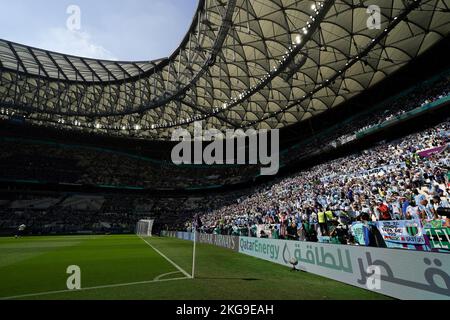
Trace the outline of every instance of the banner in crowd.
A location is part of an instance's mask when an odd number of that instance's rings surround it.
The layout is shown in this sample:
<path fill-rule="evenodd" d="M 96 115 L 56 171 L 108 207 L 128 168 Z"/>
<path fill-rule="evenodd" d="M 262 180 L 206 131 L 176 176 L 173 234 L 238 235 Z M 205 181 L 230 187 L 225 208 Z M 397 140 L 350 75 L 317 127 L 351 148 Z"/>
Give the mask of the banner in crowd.
<path fill-rule="evenodd" d="M 418 155 L 424 158 L 428 158 L 436 154 L 442 153 L 448 146 L 446 145 L 444 146 L 442 146 L 426 150 L 418 152 Z"/>
<path fill-rule="evenodd" d="M 272 231 L 275 226 L 277 226 L 277 225 L 259 224 L 261 225 L 257 225 L 257 237 L 261 237 L 261 231 L 264 231 L 264 234 L 270 238 L 272 235 Z M 272 230 L 271 228 L 272 226 Z"/>
<path fill-rule="evenodd" d="M 391 171 L 397 168 L 406 168 L 407 166 L 405 162 L 400 163 L 376 168 L 375 168 L 368 170 L 361 171 L 357 173 L 347 176 L 347 177 L 351 178 L 364 177 L 376 175 L 380 174 L 382 172 L 386 173 Z M 327 176 L 320 179 L 322 183 L 328 182 L 333 179 L 337 177 L 336 173 L 331 175 Z"/>
<path fill-rule="evenodd" d="M 397 168 L 406 168 L 407 166 L 405 162 L 396 164 L 393 165 L 389 165 L 362 171 L 352 176 L 353 177 L 361 177 L 372 176 L 377 175 L 383 172 L 386 173 L 387 173 Z"/>
<path fill-rule="evenodd" d="M 426 252 L 372 248 L 357 246 L 349 246 L 280 240 L 239 237 L 239 252 L 248 255 L 292 268 L 291 262 L 298 261 L 298 268 L 304 271 L 397 298 L 402 299 L 450 299 L 450 255 Z M 373 288 L 374 280 L 378 279 L 378 286 Z"/>
<path fill-rule="evenodd" d="M 431 250 L 435 251 L 444 252 L 450 252 L 450 228 L 444 227 L 440 226 L 442 227 L 425 228 L 424 231 L 425 236 L 429 242 L 429 247 L 430 245 Z"/>
<path fill-rule="evenodd" d="M 337 174 L 333 174 L 319 179 L 322 183 L 325 183 L 330 182 L 330 181 L 338 176 Z"/>
<path fill-rule="evenodd" d="M 417 245 L 421 245 L 421 246 L 426 244 L 425 239 L 423 235 L 423 230 L 422 225 L 420 220 L 408 220 L 406 221 L 381 221 L 377 223 L 380 232 L 386 244 L 390 248 L 396 248 L 403 247 L 404 244 L 416 246 Z"/>

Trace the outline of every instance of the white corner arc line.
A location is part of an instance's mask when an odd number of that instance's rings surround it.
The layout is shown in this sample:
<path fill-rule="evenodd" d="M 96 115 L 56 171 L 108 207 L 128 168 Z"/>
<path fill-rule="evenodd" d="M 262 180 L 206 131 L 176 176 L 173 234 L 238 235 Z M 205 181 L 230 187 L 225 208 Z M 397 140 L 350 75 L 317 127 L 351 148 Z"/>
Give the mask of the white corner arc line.
<path fill-rule="evenodd" d="M 141 237 L 140 236 L 141 240 L 142 240 L 155 251 L 164 258 L 176 268 L 188 278 L 192 279 L 192 275 L 188 273 L 174 262 L 169 258 L 166 256 L 152 245 L 143 238 Z"/>
<path fill-rule="evenodd" d="M 166 279 L 146 281 L 126 283 L 120 284 L 108 285 L 92 287 L 82 288 L 78 290 L 68 290 L 70 289 L 55 291 L 51 291 L 38 293 L 21 295 L 8 297 L 0 297 L 0 301 L 3 300 L 11 300 L 27 298 L 42 296 L 57 294 L 66 293 L 73 293 L 85 291 L 99 290 L 104 289 L 123 287 L 130 286 L 150 284 L 154 283 L 174 281 L 185 280 L 190 280 L 191 278 L 182 277 L 184 278 L 178 278 Z"/>
<path fill-rule="evenodd" d="M 176 271 L 174 272 L 166 273 L 158 276 L 153 280 L 157 281 L 160 280 L 166 277 L 167 276 L 181 273 L 180 271 Z"/>

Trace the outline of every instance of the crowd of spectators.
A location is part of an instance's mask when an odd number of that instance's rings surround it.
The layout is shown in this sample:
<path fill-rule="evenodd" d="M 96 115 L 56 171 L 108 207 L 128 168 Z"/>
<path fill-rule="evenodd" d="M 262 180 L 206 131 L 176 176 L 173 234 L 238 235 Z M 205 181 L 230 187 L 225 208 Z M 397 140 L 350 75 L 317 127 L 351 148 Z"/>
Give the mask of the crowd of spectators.
<path fill-rule="evenodd" d="M 252 179 L 259 169 L 251 166 L 230 166 L 217 168 L 206 166 L 177 166 L 171 163 L 153 161 L 147 158 L 106 150 L 67 145 L 12 139 L 0 139 L 0 178 L 4 180 L 30 180 L 42 182 L 102 186 L 125 187 L 156 189 L 184 189 L 206 187 L 238 183 Z"/>
<path fill-rule="evenodd" d="M 186 219 L 194 214 L 198 210 L 205 210 L 212 207 L 218 207 L 227 203 L 231 203 L 236 193 L 221 195 L 179 196 L 157 196 L 133 194 L 83 194 L 71 193 L 10 191 L 0 194 L 0 235 L 11 235 L 17 231 L 17 227 L 23 224 L 27 226 L 27 234 L 68 234 L 111 233 L 116 234 L 133 233 L 137 222 L 141 219 L 155 219 L 159 225 L 170 225 L 172 229 L 177 226 L 182 227 Z"/>
<path fill-rule="evenodd" d="M 449 206 L 448 179 L 449 160 L 447 147 L 449 142 L 449 121 L 438 126 L 391 143 L 377 146 L 369 150 L 325 163 L 287 178 L 279 179 L 269 184 L 225 194 L 188 197 L 105 196 L 100 208 L 75 208 L 68 206 L 60 199 L 47 208 L 12 208 L 9 201 L 0 201 L 0 230 L 9 230 L 24 222 L 38 233 L 68 233 L 84 231 L 101 232 L 133 232 L 137 220 L 150 214 L 169 229 L 192 230 L 193 216 L 201 217 L 201 232 L 224 234 L 282 238 L 316 241 L 326 236 L 344 243 L 353 242 L 352 225 L 357 221 L 368 225 L 374 221 L 397 219 L 439 219 L 436 208 Z M 31 180 L 54 183 L 165 189 L 189 189 L 251 181 L 260 170 L 257 166 L 202 167 L 176 166 L 170 163 L 159 162 L 140 156 L 96 148 L 7 138 L 0 140 L 0 180 Z M 382 107 L 357 116 L 348 124 L 328 130 L 323 136 L 308 140 L 282 154 L 281 161 L 285 163 L 311 156 L 324 151 L 323 146 L 339 144 L 361 131 L 395 118 L 404 113 L 450 95 L 450 82 L 447 76 L 435 82 L 416 88 L 408 94 Z M 419 151 L 437 148 L 437 152 L 423 154 Z"/>
<path fill-rule="evenodd" d="M 357 134 L 371 129 L 388 121 L 396 119 L 408 112 L 422 107 L 428 104 L 450 95 L 450 75 L 445 75 L 435 79 L 427 83 L 423 83 L 414 88 L 402 93 L 401 97 L 397 97 L 368 109 L 370 110 L 357 114 L 343 123 L 339 123 L 321 133 L 316 134 L 313 138 L 307 139 L 303 142 L 291 148 L 281 157 L 281 161 L 286 164 L 295 160 L 307 158 L 311 156 L 337 147 L 357 139 Z"/>
<path fill-rule="evenodd" d="M 424 220 L 445 219 L 437 214 L 438 207 L 450 208 L 449 177 L 450 161 L 447 148 L 450 141 L 450 122 L 446 121 L 438 126 L 388 144 L 382 144 L 363 152 L 331 161 L 317 166 L 293 176 L 253 190 L 250 194 L 240 198 L 233 204 L 216 209 L 197 213 L 200 231 L 208 233 L 314 241 L 327 237 L 335 242 L 346 244 L 355 243 L 352 227 L 355 222 L 363 223 L 369 227 L 372 222 L 387 220 L 404 220 L 417 219 Z M 421 151 L 431 149 L 436 150 L 421 157 Z M 192 231 L 193 223 L 189 220 L 186 224 L 187 230 Z"/>
<path fill-rule="evenodd" d="M 357 125 L 361 128 L 356 132 L 362 132 L 383 123 L 394 119 L 416 108 L 425 106 L 449 95 L 450 95 L 450 79 L 446 77 L 438 81 L 422 86 L 417 90 L 412 89 L 411 91 L 406 93 L 400 98 L 391 103 L 389 103 L 386 109 L 383 108 L 374 112 L 369 117 L 365 119 L 365 123 Z"/>
<path fill-rule="evenodd" d="M 17 231 L 17 226 L 23 224 L 27 226 L 26 232 L 31 235 L 50 234 L 104 233 L 133 233 L 136 222 L 145 215 L 135 211 L 132 205 L 126 197 L 120 199 L 116 197 L 88 196 L 53 194 L 46 195 L 24 194 L 15 194 L 8 199 L 0 200 L 0 234 L 10 235 Z"/>
<path fill-rule="evenodd" d="M 23 139 L 13 139 L 4 136 L 0 141 L 0 179 L 5 180 L 28 180 L 53 183 L 157 189 L 180 189 L 201 188 L 234 184 L 252 181 L 260 171 L 259 166 L 176 166 L 168 160 L 161 160 L 155 161 L 146 157 L 104 149 L 44 141 L 38 141 Z M 393 118 L 403 113 L 446 96 L 450 93 L 450 79 L 445 75 L 434 82 L 422 85 L 392 102 L 356 116 L 353 120 L 329 129 L 324 135 L 305 141 L 281 154 L 281 163 L 285 165 L 324 150 L 319 150 L 318 145 L 324 147 L 341 143 L 356 133 Z"/>

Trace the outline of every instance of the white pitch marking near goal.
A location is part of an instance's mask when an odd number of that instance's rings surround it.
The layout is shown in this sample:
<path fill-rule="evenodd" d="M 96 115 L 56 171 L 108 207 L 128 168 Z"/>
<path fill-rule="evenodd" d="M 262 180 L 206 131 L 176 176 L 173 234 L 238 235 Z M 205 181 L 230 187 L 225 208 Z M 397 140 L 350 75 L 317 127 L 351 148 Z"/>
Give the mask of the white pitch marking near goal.
<path fill-rule="evenodd" d="M 176 272 L 172 272 L 160 275 L 153 280 L 156 281 L 163 279 L 162 278 L 168 277 L 166 276 L 182 273 L 179 271 L 174 271 Z"/>
<path fill-rule="evenodd" d="M 153 280 L 147 281 L 126 283 L 120 284 L 108 285 L 92 287 L 82 288 L 78 290 L 63 290 L 43 292 L 39 293 L 29 294 L 7 297 L 0 297 L 0 301 L 3 300 L 11 300 L 29 298 L 43 296 L 58 294 L 97 290 L 103 289 L 123 287 L 130 286 L 150 284 L 154 283 L 185 280 L 189 280 L 193 279 L 193 275 L 191 275 L 184 270 L 153 246 L 141 237 L 140 238 L 149 246 L 164 258 L 175 267 L 179 270 L 179 271 L 162 274 L 158 276 Z M 170 275 L 171 275 L 181 273 L 186 277 L 179 278 L 165 279 L 160 279 Z M 195 252 L 194 257 L 195 259 Z"/>
<path fill-rule="evenodd" d="M 142 285 L 163 282 L 175 281 L 186 280 L 190 280 L 191 278 L 190 276 L 188 277 L 168 279 L 154 280 L 138 282 L 125 283 L 121 284 L 108 285 L 92 287 L 82 288 L 78 290 L 71 290 L 65 289 L 67 290 L 51 291 L 38 293 L 21 295 L 8 297 L 0 297 L 0 300 L 11 300 L 28 298 L 66 293 L 73 293 L 87 291 L 115 288 L 130 286 Z M 158 277 L 166 276 L 169 274 L 164 274 Z"/>
<path fill-rule="evenodd" d="M 141 237 L 140 236 L 141 240 L 142 240 L 155 251 L 159 254 L 164 258 L 188 278 L 193 279 L 193 273 L 192 275 L 187 272 L 179 266 L 169 258 L 157 249 L 143 238 Z"/>

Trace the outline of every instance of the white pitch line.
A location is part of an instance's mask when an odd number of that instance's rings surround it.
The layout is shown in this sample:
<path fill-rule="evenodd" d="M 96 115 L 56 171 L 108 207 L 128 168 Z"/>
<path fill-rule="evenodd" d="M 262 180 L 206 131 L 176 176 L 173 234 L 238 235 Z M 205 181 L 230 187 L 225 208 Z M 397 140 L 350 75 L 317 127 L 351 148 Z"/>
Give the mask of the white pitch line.
<path fill-rule="evenodd" d="M 137 282 L 110 285 L 98 286 L 94 287 L 82 288 L 78 290 L 71 290 L 65 289 L 67 290 L 51 291 L 32 294 L 21 295 L 8 297 L 0 297 L 0 300 L 10 300 L 26 298 L 42 296 L 58 294 L 63 293 L 73 293 L 85 291 L 99 290 L 102 289 L 114 288 L 130 286 L 150 284 L 154 283 L 163 282 L 175 281 L 182 280 L 190 280 L 190 277 L 185 277 L 181 278 L 165 279 L 160 280 L 156 280 Z"/>
<path fill-rule="evenodd" d="M 141 240 L 142 240 L 149 246 L 164 258 L 175 267 L 182 273 L 187 277 L 191 279 L 192 279 L 192 275 L 188 273 L 179 266 L 174 262 L 157 249 L 143 238 L 141 237 L 140 236 Z"/>
<path fill-rule="evenodd" d="M 192 275 L 189 274 L 170 259 L 140 236 L 143 241 L 175 267 L 180 271 L 163 274 L 150 281 L 134 282 L 120 284 L 108 285 L 92 287 L 82 288 L 78 290 L 63 290 L 43 292 L 39 293 L 29 294 L 7 297 L 0 297 L 0 300 L 10 300 L 42 296 L 58 294 L 97 290 L 103 289 L 123 287 L 129 286 L 149 284 L 161 282 L 184 280 L 192 279 Z M 182 278 L 165 279 L 161 279 L 162 277 L 167 276 L 173 274 L 179 273 L 180 272 L 186 276 Z"/>
<path fill-rule="evenodd" d="M 170 275 L 182 273 L 179 271 L 174 271 L 176 272 L 172 272 L 160 275 L 154 279 L 155 281 L 160 280 L 165 277 Z"/>

